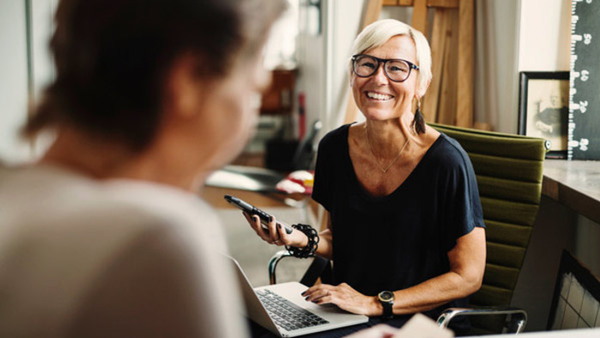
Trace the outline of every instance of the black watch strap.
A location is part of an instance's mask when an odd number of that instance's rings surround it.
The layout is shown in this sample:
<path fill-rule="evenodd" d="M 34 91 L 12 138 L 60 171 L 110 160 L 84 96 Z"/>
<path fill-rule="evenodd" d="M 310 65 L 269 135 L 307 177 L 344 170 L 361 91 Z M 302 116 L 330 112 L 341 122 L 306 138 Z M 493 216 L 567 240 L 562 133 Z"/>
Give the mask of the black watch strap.
<path fill-rule="evenodd" d="M 394 296 L 393 292 L 389 291 L 383 291 L 378 294 L 378 299 L 381 304 L 383 308 L 383 313 L 382 318 L 386 319 L 390 319 L 393 318 L 393 310 Z"/>
<path fill-rule="evenodd" d="M 393 316 L 393 308 L 392 310 L 393 304 L 394 303 L 382 302 L 383 310 L 383 316 L 381 316 L 385 319 L 391 319 Z"/>

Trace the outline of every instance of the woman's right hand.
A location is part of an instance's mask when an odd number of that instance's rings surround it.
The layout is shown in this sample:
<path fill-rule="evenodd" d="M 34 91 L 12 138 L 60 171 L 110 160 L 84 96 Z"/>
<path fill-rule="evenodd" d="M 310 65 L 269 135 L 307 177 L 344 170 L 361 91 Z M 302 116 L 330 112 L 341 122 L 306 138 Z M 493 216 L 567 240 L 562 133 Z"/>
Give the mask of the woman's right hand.
<path fill-rule="evenodd" d="M 260 238 L 270 244 L 281 246 L 305 247 L 308 243 L 308 238 L 303 232 L 293 229 L 290 234 L 286 233 L 285 229 L 282 225 L 278 224 L 274 216 L 271 219 L 267 226 L 269 230 L 265 230 L 261 224 L 260 218 L 256 215 L 251 215 L 243 211 L 244 218 L 245 217 L 250 225 Z"/>

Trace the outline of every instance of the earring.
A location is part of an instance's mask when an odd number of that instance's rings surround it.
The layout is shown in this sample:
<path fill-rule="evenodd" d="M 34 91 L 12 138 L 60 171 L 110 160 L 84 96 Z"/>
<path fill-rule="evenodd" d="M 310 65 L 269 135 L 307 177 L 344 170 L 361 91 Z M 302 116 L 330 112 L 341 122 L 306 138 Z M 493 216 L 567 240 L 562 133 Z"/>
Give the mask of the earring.
<path fill-rule="evenodd" d="M 414 118 L 412 124 L 413 129 L 415 130 L 417 134 L 424 133 L 425 131 L 425 126 L 424 119 L 423 115 L 421 111 L 421 98 L 417 98 L 417 107 Z"/>

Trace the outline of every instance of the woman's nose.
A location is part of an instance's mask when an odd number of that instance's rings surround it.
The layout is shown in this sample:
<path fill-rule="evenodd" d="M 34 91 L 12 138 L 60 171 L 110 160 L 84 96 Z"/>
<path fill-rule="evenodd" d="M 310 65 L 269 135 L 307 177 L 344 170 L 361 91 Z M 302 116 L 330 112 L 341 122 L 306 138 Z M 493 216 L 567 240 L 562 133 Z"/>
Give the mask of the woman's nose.
<path fill-rule="evenodd" d="M 372 76 L 374 81 L 375 81 L 378 83 L 387 83 L 388 81 L 388 79 L 385 73 L 383 64 L 381 64 Z"/>

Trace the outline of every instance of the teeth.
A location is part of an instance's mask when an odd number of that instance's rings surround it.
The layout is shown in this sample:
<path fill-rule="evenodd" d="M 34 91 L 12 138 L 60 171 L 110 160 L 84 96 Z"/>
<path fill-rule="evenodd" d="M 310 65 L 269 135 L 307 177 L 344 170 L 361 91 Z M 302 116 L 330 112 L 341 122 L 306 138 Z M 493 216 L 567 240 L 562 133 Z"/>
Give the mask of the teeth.
<path fill-rule="evenodd" d="M 388 95 L 375 93 L 371 92 L 367 92 L 367 96 L 370 98 L 380 100 L 388 100 L 392 98 L 394 96 Z"/>

